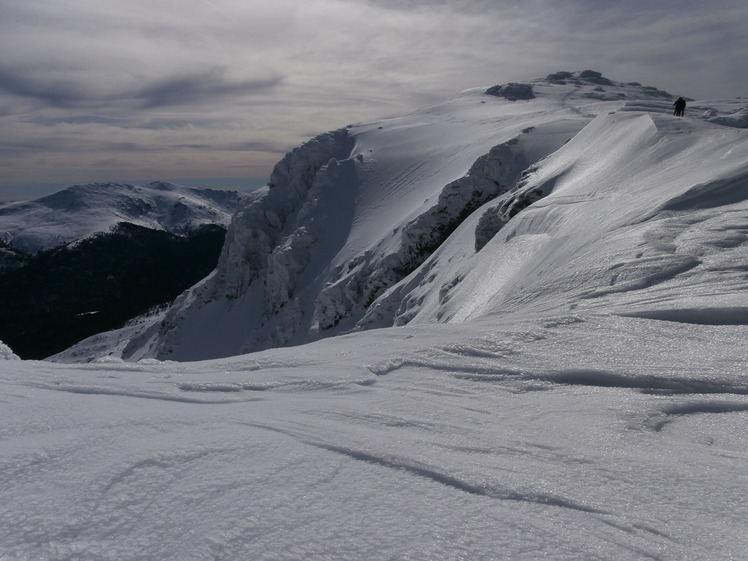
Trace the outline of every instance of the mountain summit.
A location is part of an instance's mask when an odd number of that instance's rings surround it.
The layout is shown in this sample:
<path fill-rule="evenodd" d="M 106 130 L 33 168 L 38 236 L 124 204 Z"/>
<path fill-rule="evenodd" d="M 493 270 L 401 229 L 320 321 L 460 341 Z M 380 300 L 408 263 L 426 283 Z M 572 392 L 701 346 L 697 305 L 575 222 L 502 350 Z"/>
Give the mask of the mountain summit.
<path fill-rule="evenodd" d="M 639 83 L 620 83 L 588 70 L 577 72 L 557 72 L 542 79 L 467 90 L 455 98 L 402 117 L 356 125 L 320 135 L 290 152 L 277 164 L 266 187 L 244 199 L 231 224 L 217 269 L 204 281 L 182 295 L 161 321 L 117 347 L 125 359 L 155 358 L 185 360 L 206 359 L 301 343 L 352 331 L 414 323 L 463 322 L 500 314 L 555 316 L 567 314 L 608 313 L 701 321 L 743 321 L 745 282 L 732 263 L 746 261 L 744 201 L 748 196 L 748 147 L 744 101 L 689 102 L 685 119 L 672 116 L 674 95 Z M 719 295 L 708 288 L 716 274 L 723 282 Z"/>

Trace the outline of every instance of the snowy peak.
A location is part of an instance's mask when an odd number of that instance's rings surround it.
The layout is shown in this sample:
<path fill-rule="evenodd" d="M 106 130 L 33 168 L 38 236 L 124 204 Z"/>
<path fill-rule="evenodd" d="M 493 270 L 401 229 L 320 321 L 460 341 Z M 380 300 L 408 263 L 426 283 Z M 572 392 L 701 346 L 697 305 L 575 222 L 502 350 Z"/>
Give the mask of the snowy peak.
<path fill-rule="evenodd" d="M 686 119 L 672 117 L 672 95 L 657 88 L 613 81 L 594 71 L 557 72 L 536 81 L 467 90 L 455 98 L 402 117 L 357 125 L 320 135 L 290 152 L 275 168 L 268 186 L 243 200 L 231 224 L 216 272 L 180 297 L 161 323 L 131 339 L 122 356 L 133 360 L 149 357 L 193 360 L 238 354 L 273 347 L 295 345 L 352 331 L 413 323 L 464 322 L 506 313 L 564 313 L 573 310 L 622 309 L 625 301 L 644 306 L 645 297 L 629 293 L 689 271 L 695 275 L 702 258 L 687 250 L 672 256 L 654 241 L 662 215 L 681 208 L 691 192 L 704 205 L 713 185 L 738 184 L 746 172 L 748 142 L 737 125 L 744 109 L 740 101 L 690 102 Z M 722 200 L 739 205 L 746 198 L 739 194 Z M 661 299 L 676 307 L 680 292 Z M 624 248 L 605 245 L 609 239 L 618 239 Z"/>
<path fill-rule="evenodd" d="M 191 188 L 163 182 L 155 182 L 144 186 L 114 183 L 101 183 L 77 185 L 32 201 L 0 205 L 0 235 L 3 241 L 14 249 L 29 253 L 73 242 L 99 232 L 106 232 L 121 221 L 149 228 L 179 234 L 185 233 L 205 224 L 227 225 L 241 197 L 237 192 Z"/>

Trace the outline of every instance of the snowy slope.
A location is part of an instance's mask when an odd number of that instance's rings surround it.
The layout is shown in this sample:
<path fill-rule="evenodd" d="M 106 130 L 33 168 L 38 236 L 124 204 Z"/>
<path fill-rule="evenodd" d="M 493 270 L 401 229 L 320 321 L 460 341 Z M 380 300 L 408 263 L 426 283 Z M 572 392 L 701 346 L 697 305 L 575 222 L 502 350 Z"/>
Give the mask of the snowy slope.
<path fill-rule="evenodd" d="M 748 284 L 745 278 L 748 184 L 748 143 L 744 130 L 726 129 L 625 107 L 612 114 L 601 114 L 575 138 L 526 176 L 520 190 L 488 205 L 462 226 L 463 231 L 437 252 L 421 272 L 404 287 L 396 287 L 396 322 L 465 321 L 488 314 L 516 312 L 562 313 L 568 311 L 644 314 L 649 317 L 692 316 L 694 322 L 710 322 L 709 317 L 729 309 L 738 323 L 748 321 Z M 498 222 L 502 228 L 479 253 L 471 248 L 474 228 L 487 217 Z M 507 221 L 507 213 L 519 198 L 542 191 L 543 198 Z M 440 266 L 443 261 L 461 260 L 459 267 Z M 719 279 L 720 290 L 714 290 L 715 279 Z"/>
<path fill-rule="evenodd" d="M 126 222 L 148 228 L 180 234 L 204 224 L 228 225 L 241 197 L 235 192 L 185 187 L 164 182 L 155 182 L 144 186 L 109 183 L 99 183 L 73 186 L 48 196 L 31 201 L 0 204 L 0 238 L 15 249 L 28 254 L 83 239 L 95 233 L 106 232 L 119 222 Z"/>
<path fill-rule="evenodd" d="M 19 358 L 10 348 L 1 341 L 0 342 L 0 360 L 18 360 Z"/>
<path fill-rule="evenodd" d="M 593 314 L 549 317 L 542 320 L 493 319 L 454 324 L 406 326 L 329 338 L 313 344 L 206 362 L 103 362 L 81 365 L 0 360 L 0 550 L 7 559 L 114 561 L 210 560 L 359 561 L 411 560 L 532 561 L 742 560 L 748 558 L 748 393 L 748 325 L 709 325 Z"/>
<path fill-rule="evenodd" d="M 748 146 L 740 115 L 744 102 L 691 102 L 685 120 L 669 116 L 671 100 L 657 90 L 611 82 L 595 73 L 555 75 L 533 83 L 531 94 L 520 84 L 477 90 L 413 115 L 322 135 L 289 154 L 274 171 L 271 187 L 250 196 L 235 215 L 219 267 L 156 323 L 98 336 L 62 359 L 96 360 L 86 364 L 0 360 L 0 559 L 123 561 L 150 560 L 499 561 L 662 561 L 743 560 L 748 558 L 748 226 Z M 197 362 L 161 361 L 150 357 L 234 354 L 242 348 L 311 339 L 347 329 L 357 330 L 302 345 Z M 14 359 L 12 351 L 0 343 L 0 357 Z"/>
<path fill-rule="evenodd" d="M 709 308 L 740 306 L 743 284 L 735 271 L 735 292 L 718 296 L 693 288 L 695 300 L 683 301 L 683 290 L 666 290 L 686 274 L 688 279 L 714 267 L 730 268 L 724 251 L 741 253 L 742 231 L 738 225 L 725 235 L 733 241 L 715 239 L 699 246 L 679 247 L 676 238 L 698 236 L 731 220 L 720 208 L 744 200 L 747 150 L 740 102 L 690 103 L 687 120 L 671 117 L 672 96 L 655 88 L 612 81 L 593 71 L 555 74 L 531 83 L 470 90 L 447 102 L 398 118 L 351 127 L 321 135 L 289 153 L 275 168 L 268 187 L 246 199 L 232 222 L 219 266 L 211 278 L 182 297 L 160 325 L 134 338 L 124 351 L 125 358 L 153 357 L 190 360 L 232 355 L 270 347 L 298 344 L 354 330 L 437 321 L 459 322 L 489 314 L 532 311 L 558 311 L 561 293 L 565 308 L 593 309 L 617 303 L 631 311 L 628 296 L 619 296 L 635 285 L 639 312 Z"/>

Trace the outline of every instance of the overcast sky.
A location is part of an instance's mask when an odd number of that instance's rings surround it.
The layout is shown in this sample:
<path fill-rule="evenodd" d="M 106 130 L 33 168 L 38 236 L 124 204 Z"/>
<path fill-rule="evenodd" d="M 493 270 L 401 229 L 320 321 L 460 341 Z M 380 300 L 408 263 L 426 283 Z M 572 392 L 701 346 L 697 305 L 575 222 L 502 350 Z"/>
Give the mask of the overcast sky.
<path fill-rule="evenodd" d="M 239 188 L 265 183 L 273 164 L 289 149 L 314 135 L 352 123 L 401 114 L 450 97 L 465 89 L 537 78 L 559 70 L 595 69 L 613 80 L 636 81 L 695 99 L 748 96 L 748 3 L 744 0 L 621 1 L 591 0 L 1 0 L 0 5 L 0 200 L 27 198 L 80 182 L 170 180 L 194 185 Z"/>

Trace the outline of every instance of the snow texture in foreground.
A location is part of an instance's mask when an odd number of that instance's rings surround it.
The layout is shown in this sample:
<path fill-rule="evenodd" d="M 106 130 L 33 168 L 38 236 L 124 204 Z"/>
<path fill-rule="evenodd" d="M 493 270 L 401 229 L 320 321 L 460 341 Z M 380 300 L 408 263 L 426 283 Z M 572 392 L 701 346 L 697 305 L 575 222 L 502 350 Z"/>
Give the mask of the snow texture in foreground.
<path fill-rule="evenodd" d="M 748 384 L 746 370 L 748 327 L 585 314 L 519 320 L 384 329 L 327 339 L 314 344 L 207 362 L 177 363 L 112 361 L 79 365 L 18 361 L 0 361 L 0 382 L 3 388 L 0 428 L 0 546 L 6 559 L 63 560 L 391 560 L 662 560 L 745 559 L 748 552 Z"/>

